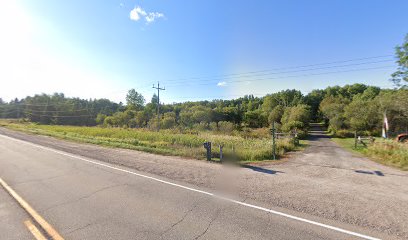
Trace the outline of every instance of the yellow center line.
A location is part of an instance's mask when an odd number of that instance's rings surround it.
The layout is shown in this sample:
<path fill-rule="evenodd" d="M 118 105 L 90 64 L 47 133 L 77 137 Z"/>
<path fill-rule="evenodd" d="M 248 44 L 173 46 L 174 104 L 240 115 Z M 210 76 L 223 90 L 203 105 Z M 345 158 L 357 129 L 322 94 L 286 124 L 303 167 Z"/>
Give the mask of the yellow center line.
<path fill-rule="evenodd" d="M 22 198 L 1 178 L 0 179 L 0 183 L 7 192 L 19 203 L 21 207 L 25 209 L 28 214 L 35 220 L 38 225 L 42 227 L 47 234 L 55 240 L 64 240 L 64 239 L 47 221 L 39 214 Z"/>
<path fill-rule="evenodd" d="M 32 234 L 37 240 L 47 240 L 34 224 L 29 220 L 25 220 L 27 221 L 24 221 L 24 223 L 29 230 Z"/>

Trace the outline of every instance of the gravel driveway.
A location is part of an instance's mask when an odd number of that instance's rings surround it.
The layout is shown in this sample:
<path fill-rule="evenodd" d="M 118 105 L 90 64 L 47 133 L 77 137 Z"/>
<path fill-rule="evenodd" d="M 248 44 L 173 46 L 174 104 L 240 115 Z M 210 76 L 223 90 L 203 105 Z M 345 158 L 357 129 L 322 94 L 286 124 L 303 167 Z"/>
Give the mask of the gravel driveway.
<path fill-rule="evenodd" d="M 264 162 L 244 168 L 230 168 L 202 161 L 175 157 L 161 156 L 129 150 L 108 148 L 87 144 L 80 144 L 42 136 L 31 135 L 0 128 L 0 134 L 6 135 L 83 156 L 132 168 L 143 172 L 161 176 L 165 178 L 187 183 L 216 191 L 221 191 L 238 196 L 246 201 L 260 203 L 266 207 L 277 209 L 281 208 L 294 213 L 337 221 L 362 227 L 372 231 L 377 231 L 387 235 L 391 238 L 400 239 L 408 238 L 408 173 L 382 165 L 355 155 L 341 148 L 322 133 L 318 132 L 312 133 L 309 145 L 304 151 L 291 154 L 287 159 L 277 162 Z"/>

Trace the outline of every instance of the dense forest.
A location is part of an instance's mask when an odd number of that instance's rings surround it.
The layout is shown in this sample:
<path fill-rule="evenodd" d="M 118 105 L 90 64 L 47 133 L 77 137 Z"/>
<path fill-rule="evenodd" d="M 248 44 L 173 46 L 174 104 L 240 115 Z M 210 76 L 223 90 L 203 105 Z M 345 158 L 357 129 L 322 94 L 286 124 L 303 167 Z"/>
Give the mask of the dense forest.
<path fill-rule="evenodd" d="M 296 130 L 300 132 L 306 130 L 310 121 L 320 122 L 325 121 L 333 133 L 344 134 L 349 134 L 351 130 L 368 131 L 372 134 L 379 135 L 382 127 L 384 113 L 388 117 L 391 132 L 398 132 L 407 131 L 408 125 L 408 89 L 381 89 L 377 87 L 360 84 L 354 84 L 341 87 L 335 86 L 320 90 L 315 90 L 306 95 L 296 90 L 287 90 L 270 94 L 260 98 L 249 95 L 237 99 L 204 101 L 164 104 L 160 105 L 160 127 L 164 129 L 175 128 L 218 131 L 226 133 L 247 128 L 258 128 L 269 127 L 273 121 L 279 129 L 285 132 Z M 128 92 L 126 105 L 117 104 L 106 99 L 85 100 L 76 98 L 68 98 L 61 94 L 48 95 L 44 94 L 19 100 L 16 99 L 7 103 L 0 101 L 0 117 L 5 118 L 25 118 L 30 121 L 45 124 L 76 125 L 101 125 L 110 127 L 146 128 L 157 129 L 157 98 L 155 94 L 147 105 L 143 97 L 133 89 Z"/>
<path fill-rule="evenodd" d="M 314 90 L 306 95 L 297 90 L 286 90 L 260 97 L 249 95 L 240 98 L 229 100 L 218 99 L 210 101 L 201 101 L 166 104 L 161 104 L 159 119 L 157 115 L 157 98 L 156 94 L 146 105 L 145 98 L 134 89 L 129 90 L 126 99 L 126 104 L 118 104 L 106 99 L 93 99 L 87 100 L 76 98 L 69 98 L 60 93 L 49 95 L 43 94 L 5 102 L 0 99 L 0 118 L 23 118 L 29 121 L 44 124 L 76 125 L 136 128 L 156 129 L 159 127 L 165 129 L 183 129 L 208 130 L 228 133 L 249 129 L 270 127 L 273 122 L 279 130 L 285 132 L 296 131 L 301 134 L 306 132 L 310 121 L 325 122 L 333 133 L 346 136 L 355 131 L 365 131 L 373 135 L 379 135 L 386 116 L 388 120 L 391 134 L 408 131 L 408 54 L 408 34 L 404 43 L 396 48 L 396 56 L 398 67 L 397 71 L 391 75 L 391 79 L 395 84 L 395 89 L 382 89 L 378 87 L 361 84 L 328 87 L 324 89 Z"/>

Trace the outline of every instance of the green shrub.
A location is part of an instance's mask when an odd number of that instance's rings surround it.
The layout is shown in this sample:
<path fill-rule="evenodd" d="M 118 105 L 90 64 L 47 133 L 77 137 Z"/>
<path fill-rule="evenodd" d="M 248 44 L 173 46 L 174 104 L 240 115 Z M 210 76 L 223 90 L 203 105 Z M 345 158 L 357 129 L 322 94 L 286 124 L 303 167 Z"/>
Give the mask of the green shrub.
<path fill-rule="evenodd" d="M 235 125 L 233 123 L 225 121 L 220 121 L 218 124 L 219 131 L 225 134 L 231 134 L 235 128 Z"/>
<path fill-rule="evenodd" d="M 354 131 L 343 129 L 335 131 L 334 135 L 337 137 L 342 138 L 349 138 L 354 137 L 354 133 L 355 135 Z"/>

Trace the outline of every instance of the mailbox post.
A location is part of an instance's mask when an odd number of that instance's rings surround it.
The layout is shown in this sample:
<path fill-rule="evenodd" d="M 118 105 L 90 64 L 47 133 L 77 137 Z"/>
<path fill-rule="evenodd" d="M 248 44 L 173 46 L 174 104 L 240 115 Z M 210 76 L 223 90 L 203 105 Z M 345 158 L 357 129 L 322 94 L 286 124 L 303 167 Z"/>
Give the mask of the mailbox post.
<path fill-rule="evenodd" d="M 205 149 L 207 150 L 206 153 L 207 161 L 211 161 L 211 142 L 206 142 L 203 144 Z"/>

